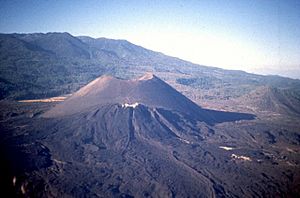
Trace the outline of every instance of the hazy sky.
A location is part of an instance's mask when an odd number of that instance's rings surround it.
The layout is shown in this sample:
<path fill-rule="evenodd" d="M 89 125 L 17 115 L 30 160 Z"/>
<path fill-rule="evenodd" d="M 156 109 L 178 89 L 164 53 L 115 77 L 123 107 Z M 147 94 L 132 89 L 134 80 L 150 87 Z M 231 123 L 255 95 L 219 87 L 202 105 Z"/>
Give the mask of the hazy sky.
<path fill-rule="evenodd" d="M 94 37 L 104 37 L 128 40 L 138 45 L 197 63 L 231 69 L 239 69 L 249 71 L 287 75 L 300 78 L 300 0 L 177 0 L 151 0 L 147 1 L 137 0 L 116 1 L 112 0 L 98 0 L 82 1 L 72 0 L 68 1 L 58 0 L 5 0 L 0 0 L 0 32 L 6 33 L 17 32 L 27 33 L 32 32 L 68 32 L 74 35 L 88 35 Z"/>

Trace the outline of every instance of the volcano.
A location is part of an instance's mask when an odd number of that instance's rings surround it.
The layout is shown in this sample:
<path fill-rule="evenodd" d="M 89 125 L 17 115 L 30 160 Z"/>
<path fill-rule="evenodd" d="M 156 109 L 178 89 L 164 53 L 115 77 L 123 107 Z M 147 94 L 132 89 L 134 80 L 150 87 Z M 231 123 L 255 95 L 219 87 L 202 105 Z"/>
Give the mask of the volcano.
<path fill-rule="evenodd" d="M 118 104 L 124 107 L 131 107 L 135 108 L 139 105 L 143 105 L 152 108 L 161 108 L 178 112 L 185 113 L 195 116 L 204 121 L 210 122 L 213 118 L 207 112 L 205 113 L 201 108 L 160 79 L 151 73 L 148 73 L 140 78 L 132 80 L 124 80 L 108 76 L 101 76 L 82 88 L 66 101 L 44 114 L 44 117 L 52 117 L 65 116 L 89 111 L 96 108 L 110 104 Z"/>
<path fill-rule="evenodd" d="M 198 171 L 180 159 L 181 155 L 192 150 L 196 152 L 198 157 L 208 155 L 199 147 L 199 143 L 215 133 L 211 125 L 217 122 L 221 122 L 220 118 L 241 119 L 253 119 L 248 115 L 208 110 L 201 108 L 160 79 L 154 75 L 148 73 L 140 78 L 132 80 L 123 80 L 108 76 L 101 76 L 79 90 L 66 100 L 49 110 L 41 116 L 42 125 L 33 127 L 42 139 L 43 144 L 51 153 L 51 159 L 57 169 L 55 173 L 56 182 L 46 182 L 54 191 L 69 195 L 97 194 L 103 196 L 120 196 L 127 197 L 134 196 L 143 197 L 152 196 L 156 197 L 163 196 L 171 197 L 176 195 L 181 197 L 192 196 L 212 197 L 216 194 L 215 185 L 205 172 Z M 54 173 L 49 171 L 46 178 L 52 177 Z M 90 186 L 82 189 L 82 184 Z M 61 186 L 72 186 L 67 188 Z M 49 192 L 45 192 L 47 196 Z"/>
<path fill-rule="evenodd" d="M 212 174 L 199 164 L 209 164 L 213 167 L 218 167 L 225 160 L 222 154 L 219 160 L 212 152 L 217 148 L 204 142 L 215 133 L 213 126 L 217 123 L 247 119 L 253 119 L 253 115 L 209 110 L 200 107 L 153 74 L 146 74 L 140 78 L 132 80 L 124 80 L 108 76 L 102 76 L 91 82 L 76 92 L 66 100 L 47 111 L 35 120 L 32 125 L 21 130 L 29 131 L 31 135 L 24 134 L 21 141 L 31 143 L 25 144 L 22 158 L 38 162 L 27 168 L 30 172 L 15 178 L 24 177 L 25 181 L 19 183 L 22 193 L 32 196 L 71 196 L 80 197 L 84 196 L 113 197 L 202 197 L 227 196 L 230 190 L 224 189 Z M 34 153 L 35 157 L 27 154 Z M 227 174 L 225 178 L 231 178 Z M 25 164 L 22 168 L 26 168 Z"/>
<path fill-rule="evenodd" d="M 209 125 L 215 122 L 217 117 L 213 111 L 203 109 L 181 94 L 159 78 L 152 74 L 148 73 L 140 78 L 132 80 L 124 80 L 108 76 L 103 76 L 91 82 L 79 90 L 65 101 L 59 104 L 42 115 L 43 118 L 50 119 L 59 119 L 59 129 L 69 127 L 55 137 L 62 136 L 57 140 L 61 140 L 76 134 L 77 139 L 80 135 L 82 141 L 94 142 L 99 146 L 125 152 L 132 143 L 146 140 L 150 142 L 154 141 L 165 142 L 171 141 L 189 143 L 200 140 L 205 139 L 205 132 L 200 132 L 199 125 L 209 131 Z M 223 112 L 230 117 L 232 113 Z M 72 141 L 66 145 L 72 145 Z M 63 146 L 66 146 L 64 141 Z"/>
<path fill-rule="evenodd" d="M 193 197 L 300 197 L 300 162 L 299 89 L 300 81 L 274 76 L 263 76 L 197 65 L 134 45 L 126 41 L 101 38 L 75 37 L 66 33 L 34 34 L 0 34 L 0 56 L 2 72 L 0 78 L 0 98 L 5 100 L 0 100 L 0 191 L 6 195 L 6 191 L 10 192 L 7 197 Z M 215 108 L 220 111 L 208 109 L 197 105 L 159 78 L 168 79 L 177 87 L 200 104 Z M 126 80 L 104 75 L 106 72 L 124 78 L 150 70 L 160 77 L 148 73 L 143 77 L 131 80 Z M 74 93 L 66 100 L 59 103 L 51 99 L 40 100 L 66 93 Z M 257 116 L 233 112 L 226 112 L 221 109 L 253 113 Z M 100 74 L 101 76 L 88 84 L 88 80 Z"/>
<path fill-rule="evenodd" d="M 98 78 L 88 84 L 79 90 L 64 102 L 59 104 L 54 108 L 43 114 L 43 117 L 48 118 L 63 117 L 72 115 L 91 111 L 107 105 L 115 105 L 126 108 L 134 108 L 141 106 L 152 108 L 158 108 L 182 114 L 191 118 L 211 124 L 219 122 L 253 118 L 254 117 L 244 114 L 222 112 L 203 109 L 156 76 L 150 73 L 146 73 L 145 75 L 137 79 L 131 80 L 125 80 L 105 75 Z"/>

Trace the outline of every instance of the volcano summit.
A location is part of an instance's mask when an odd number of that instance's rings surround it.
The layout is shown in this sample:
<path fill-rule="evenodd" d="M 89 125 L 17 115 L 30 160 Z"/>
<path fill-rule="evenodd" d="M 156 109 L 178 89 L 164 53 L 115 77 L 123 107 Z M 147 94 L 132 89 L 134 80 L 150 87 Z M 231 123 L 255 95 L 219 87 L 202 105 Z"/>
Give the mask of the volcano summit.
<path fill-rule="evenodd" d="M 75 114 L 87 112 L 109 104 L 120 105 L 123 107 L 137 107 L 139 104 L 150 108 L 160 108 L 190 116 L 194 119 L 200 120 L 207 123 L 222 122 L 225 117 L 230 120 L 248 119 L 252 117 L 245 114 L 225 113 L 226 115 L 220 116 L 220 112 L 203 109 L 190 100 L 163 81 L 151 73 L 148 73 L 138 79 L 130 80 L 124 80 L 109 76 L 101 76 L 82 88 L 65 101 L 59 104 L 54 108 L 44 114 L 43 117 L 47 118 L 56 117 L 67 116 Z"/>
<path fill-rule="evenodd" d="M 71 115 L 77 113 L 90 111 L 91 109 L 108 104 L 119 104 L 127 107 L 131 107 L 131 104 L 141 104 L 148 107 L 162 108 L 183 113 L 196 114 L 201 113 L 201 108 L 157 77 L 150 73 L 147 74 L 138 79 L 130 80 L 124 80 L 108 76 L 101 76 L 82 88 L 67 100 L 48 112 L 44 114 L 44 117 L 53 117 Z M 203 115 L 202 119 L 206 119 L 209 120 L 210 115 Z"/>

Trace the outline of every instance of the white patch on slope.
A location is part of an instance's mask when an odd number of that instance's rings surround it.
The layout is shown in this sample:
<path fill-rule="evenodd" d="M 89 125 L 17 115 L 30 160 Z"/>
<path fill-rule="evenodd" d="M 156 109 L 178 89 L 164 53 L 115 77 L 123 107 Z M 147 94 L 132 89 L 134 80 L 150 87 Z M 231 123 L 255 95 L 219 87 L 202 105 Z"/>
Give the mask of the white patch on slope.
<path fill-rule="evenodd" d="M 17 185 L 16 184 L 16 176 L 14 176 L 12 182 L 13 182 L 13 186 Z"/>
<path fill-rule="evenodd" d="M 287 147 L 286 149 L 287 151 L 292 153 L 296 153 L 296 151 Z"/>
<path fill-rule="evenodd" d="M 122 107 L 125 108 L 130 107 L 135 108 L 140 104 L 136 102 L 132 104 L 124 103 L 126 104 L 122 104 Z"/>
<path fill-rule="evenodd" d="M 59 164 L 66 164 L 66 162 L 55 159 L 53 159 L 53 161 Z"/>
<path fill-rule="evenodd" d="M 152 73 L 146 73 L 146 74 L 138 79 L 139 80 L 149 80 L 155 77 L 154 76 Z"/>
<path fill-rule="evenodd" d="M 234 149 L 235 148 L 224 146 L 219 146 L 219 148 L 229 151 Z"/>
<path fill-rule="evenodd" d="M 26 192 L 24 184 L 21 185 L 21 190 L 22 194 L 25 194 Z"/>
<path fill-rule="evenodd" d="M 185 139 L 179 138 L 179 140 L 187 144 L 191 144 L 191 142 Z"/>
<path fill-rule="evenodd" d="M 240 155 L 233 154 L 232 153 L 231 158 L 236 159 L 242 160 L 245 161 L 251 161 L 253 160 L 249 157 Z"/>

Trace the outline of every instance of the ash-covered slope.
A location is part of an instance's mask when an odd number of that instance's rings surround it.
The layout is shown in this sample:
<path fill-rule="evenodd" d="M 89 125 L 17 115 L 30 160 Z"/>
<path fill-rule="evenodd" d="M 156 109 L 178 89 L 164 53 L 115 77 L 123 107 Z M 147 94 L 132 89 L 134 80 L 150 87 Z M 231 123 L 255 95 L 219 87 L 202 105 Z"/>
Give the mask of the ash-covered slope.
<path fill-rule="evenodd" d="M 130 80 L 124 80 L 109 76 L 104 75 L 96 79 L 76 92 L 68 99 L 42 115 L 44 118 L 53 118 L 73 115 L 91 111 L 106 105 L 117 104 L 124 107 L 135 107 L 139 105 L 143 105 L 150 108 L 160 108 L 182 114 L 196 120 L 205 122 L 209 124 L 247 119 L 253 119 L 254 115 L 231 112 L 224 112 L 205 109 L 200 107 L 166 83 L 151 73 L 148 73 L 138 79 Z"/>
<path fill-rule="evenodd" d="M 164 82 L 152 74 L 147 74 L 139 79 L 127 81 L 107 76 L 100 77 L 81 89 L 68 99 L 44 114 L 42 119 L 43 123 L 33 128 L 39 131 L 38 136 L 42 137 L 42 142 L 50 150 L 53 162 L 58 168 L 58 172 L 56 182 L 46 182 L 45 186 L 49 186 L 49 192 L 42 192 L 45 197 L 56 191 L 62 196 L 69 195 L 79 197 L 83 195 L 91 196 L 95 194 L 106 197 L 145 197 L 149 196 L 158 197 L 170 197 L 175 196 L 182 197 L 193 196 L 210 197 L 215 195 L 214 184 L 207 178 L 173 156 L 173 151 L 169 148 L 174 147 L 184 150 L 188 147 L 191 149 L 194 142 L 199 142 L 212 134 L 209 124 L 214 121 L 209 112 L 202 109 Z M 34 195 L 40 191 L 35 187 L 29 190 Z M 50 178 L 55 176 L 50 170 L 45 177 Z M 90 187 L 86 188 L 80 187 L 83 183 Z M 80 179 L 75 179 L 76 174 Z M 37 180 L 36 175 L 32 178 Z M 99 186 L 95 185 L 96 180 Z"/>
<path fill-rule="evenodd" d="M 147 74 L 138 79 L 130 80 L 124 80 L 108 76 L 102 76 L 91 82 L 82 88 L 65 101 L 59 104 L 54 108 L 44 114 L 43 117 L 52 117 L 65 116 L 89 111 L 96 107 L 111 104 L 119 104 L 124 106 L 128 106 L 141 104 L 150 107 L 162 108 L 193 116 L 203 121 L 209 122 L 213 122 L 214 119 L 210 113 L 202 109 L 190 100 L 177 91 L 160 79 L 151 73 L 147 73 Z"/>
<path fill-rule="evenodd" d="M 270 129 L 264 126 L 257 126 L 251 121 L 234 122 L 213 125 L 218 122 L 252 119 L 253 115 L 214 111 L 201 108 L 155 76 L 148 74 L 138 79 L 128 81 L 106 76 L 97 79 L 81 89 L 67 100 L 54 107 L 40 117 L 27 118 L 28 122 L 20 121 L 4 134 L 13 135 L 9 138 L 2 138 L 6 145 L 13 145 L 18 152 L 11 152 L 12 163 L 18 167 L 7 176 L 9 184 L 14 176 L 18 182 L 11 188 L 16 189 L 18 194 L 30 197 L 236 197 L 274 195 L 282 196 L 286 195 L 293 184 L 298 182 L 289 181 L 290 176 L 285 175 L 287 170 L 285 162 L 275 165 L 280 167 L 275 170 L 270 158 L 264 158 L 259 141 L 262 137 L 259 131 Z M 24 159 L 20 163 L 17 159 Z M 264 148 L 268 148 L 264 143 Z"/>
<path fill-rule="evenodd" d="M 180 155 L 193 150 L 197 152 L 197 157 L 204 157 L 208 154 L 200 148 L 198 144 L 214 134 L 211 124 L 220 121 L 228 116 L 232 120 L 243 119 L 243 114 L 220 112 L 202 109 L 170 86 L 152 74 L 147 74 L 137 80 L 123 80 L 107 76 L 101 77 L 93 81 L 78 91 L 65 101 L 59 104 L 42 116 L 43 125 L 34 126 L 37 135 L 51 153 L 53 163 L 58 167 L 56 172 L 47 171 L 41 174 L 48 178 L 57 177 L 56 182 L 46 182 L 45 186 L 49 186 L 49 192 L 43 192 L 46 197 L 56 191 L 61 196 L 69 195 L 79 197 L 83 195 L 91 196 L 95 194 L 101 197 L 182 197 L 213 197 L 219 194 L 225 196 L 229 193 L 216 186 L 214 178 L 210 176 L 203 170 L 199 171 L 180 159 Z M 29 190 L 35 193 L 36 189 L 33 188 Z M 82 188 L 83 184 L 89 187 Z M 34 174 L 33 178 L 39 177 Z M 31 139 L 27 141 L 35 141 Z"/>

